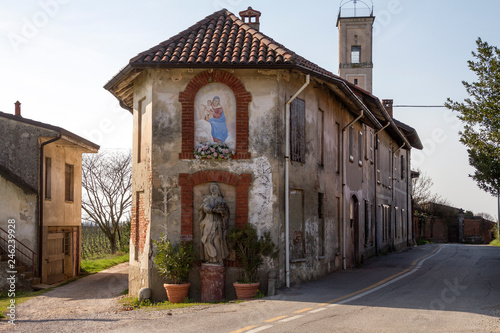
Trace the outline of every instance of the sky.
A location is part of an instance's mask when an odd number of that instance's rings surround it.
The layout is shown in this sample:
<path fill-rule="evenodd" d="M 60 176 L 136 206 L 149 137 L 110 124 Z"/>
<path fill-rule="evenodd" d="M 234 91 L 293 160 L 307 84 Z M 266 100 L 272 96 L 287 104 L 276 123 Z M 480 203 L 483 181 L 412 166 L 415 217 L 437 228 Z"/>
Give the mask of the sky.
<path fill-rule="evenodd" d="M 13 113 L 16 100 L 21 101 L 23 117 L 62 127 L 100 145 L 102 149 L 130 149 L 132 142 L 132 117 L 103 86 L 135 55 L 167 39 L 216 11 L 225 8 L 236 14 L 250 6 L 262 12 L 260 31 L 309 60 L 334 73 L 338 73 L 338 33 L 336 22 L 341 0 L 292 1 L 246 0 L 191 0 L 187 1 L 161 0 L 38 0 L 4 1 L 0 2 L 0 69 L 0 111 Z M 500 46 L 499 0 L 462 1 L 450 0 L 372 0 L 375 18 L 373 48 L 373 94 L 381 99 L 392 98 L 395 105 L 443 105 L 447 98 L 460 101 L 468 97 L 461 81 L 473 82 L 475 78 L 467 66 L 479 36 L 491 45 Z M 399 108 L 394 109 L 394 118 L 415 127 L 425 147 L 422 151 L 412 150 L 412 168 L 424 171 L 434 182 L 432 191 L 439 194 L 453 206 L 478 213 L 485 212 L 497 218 L 497 199 L 479 189 L 469 176 L 474 170 L 469 166 L 466 149 L 459 141 L 458 131 L 463 127 L 454 113 L 445 108 Z M 372 1 L 364 0 L 370 7 Z"/>

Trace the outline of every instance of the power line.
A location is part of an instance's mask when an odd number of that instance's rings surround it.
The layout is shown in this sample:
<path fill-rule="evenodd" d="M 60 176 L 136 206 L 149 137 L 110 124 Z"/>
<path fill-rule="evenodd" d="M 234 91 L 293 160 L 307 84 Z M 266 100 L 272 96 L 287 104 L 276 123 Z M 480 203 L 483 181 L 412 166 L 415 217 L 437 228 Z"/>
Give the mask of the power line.
<path fill-rule="evenodd" d="M 395 105 L 392 107 L 410 107 L 427 108 L 442 108 L 447 106 L 441 105 Z"/>

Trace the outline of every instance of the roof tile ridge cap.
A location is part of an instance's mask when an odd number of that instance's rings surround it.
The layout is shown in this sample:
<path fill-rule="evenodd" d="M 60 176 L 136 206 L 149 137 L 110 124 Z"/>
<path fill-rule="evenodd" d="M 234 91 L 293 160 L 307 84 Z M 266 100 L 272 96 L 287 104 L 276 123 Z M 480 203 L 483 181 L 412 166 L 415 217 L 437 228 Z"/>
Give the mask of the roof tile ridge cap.
<path fill-rule="evenodd" d="M 177 39 L 185 36 L 190 34 L 194 28 L 198 28 L 207 23 L 211 20 L 223 14 L 227 16 L 230 12 L 224 8 L 220 10 L 213 13 L 209 15 L 192 25 L 180 32 L 166 40 L 138 54 L 134 57 L 130 59 L 129 64 L 133 65 L 135 63 L 141 58 L 151 52 L 156 50 L 161 47 L 168 45 Z"/>
<path fill-rule="evenodd" d="M 253 28 L 244 22 L 235 15 L 229 12 L 233 19 L 235 24 L 239 25 L 241 27 L 258 39 L 263 43 L 269 48 L 277 52 L 278 52 L 284 56 L 295 57 L 296 53 L 290 50 L 283 45 L 275 41 L 271 38 L 259 31 Z"/>

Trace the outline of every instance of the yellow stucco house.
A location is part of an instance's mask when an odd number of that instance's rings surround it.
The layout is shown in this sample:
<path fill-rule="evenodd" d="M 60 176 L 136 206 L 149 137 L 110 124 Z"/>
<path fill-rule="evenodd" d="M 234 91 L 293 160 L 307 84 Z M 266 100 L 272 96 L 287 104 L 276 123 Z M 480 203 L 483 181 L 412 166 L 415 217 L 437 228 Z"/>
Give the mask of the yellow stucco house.
<path fill-rule="evenodd" d="M 15 266 L 24 266 L 26 271 L 17 277 L 30 279 L 32 274 L 35 282 L 50 284 L 77 276 L 80 268 L 81 210 L 81 169 L 83 153 L 98 153 L 99 146 L 62 128 L 21 117 L 20 103 L 16 102 L 15 114 L 0 113 L 0 130 L 2 137 L 0 145 L 0 250 L 4 254 L 9 251 L 8 234 L 15 234 Z"/>

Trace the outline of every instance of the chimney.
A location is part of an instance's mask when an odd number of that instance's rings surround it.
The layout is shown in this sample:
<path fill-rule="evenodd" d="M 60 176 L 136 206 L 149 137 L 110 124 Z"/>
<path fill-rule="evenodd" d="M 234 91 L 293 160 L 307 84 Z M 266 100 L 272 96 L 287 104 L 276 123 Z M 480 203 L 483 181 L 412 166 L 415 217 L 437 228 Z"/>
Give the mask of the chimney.
<path fill-rule="evenodd" d="M 254 10 L 249 6 L 247 10 L 241 11 L 239 14 L 243 22 L 250 26 L 252 28 L 258 31 L 259 31 L 260 25 L 259 19 L 261 15 L 261 12 Z"/>
<path fill-rule="evenodd" d="M 393 117 L 393 99 L 383 99 L 382 102 L 383 105 L 390 116 L 392 119 Z"/>
<path fill-rule="evenodd" d="M 15 115 L 21 117 L 21 103 L 18 101 L 16 101 L 15 104 Z"/>

